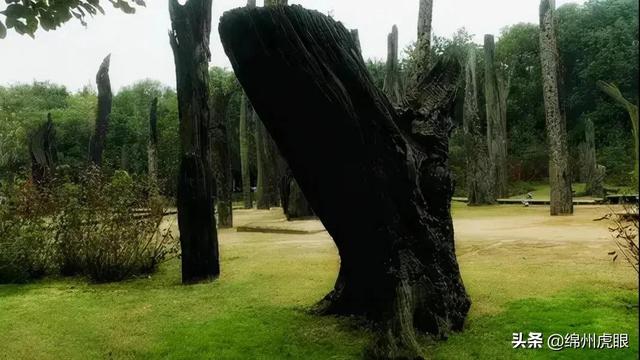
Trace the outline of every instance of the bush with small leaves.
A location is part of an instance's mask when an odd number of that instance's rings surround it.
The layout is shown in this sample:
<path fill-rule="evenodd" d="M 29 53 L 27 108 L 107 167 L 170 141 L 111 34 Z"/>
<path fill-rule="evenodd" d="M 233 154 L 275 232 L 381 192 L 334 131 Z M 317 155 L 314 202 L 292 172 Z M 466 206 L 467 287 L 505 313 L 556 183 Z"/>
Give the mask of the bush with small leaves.
<path fill-rule="evenodd" d="M 52 203 L 50 195 L 46 190 L 38 189 L 29 182 L 23 182 L 5 187 L 0 192 L 4 200 L 0 204 L 0 283 L 21 283 L 42 277 L 52 272 L 55 267 L 55 251 L 52 241 L 53 229 L 51 219 L 47 217 L 47 213 L 51 208 Z"/>
<path fill-rule="evenodd" d="M 179 248 L 168 227 L 163 227 L 164 211 L 162 202 L 155 198 L 149 198 L 147 189 L 138 182 L 134 181 L 129 174 L 123 171 L 117 171 L 110 180 L 105 179 L 97 170 L 90 170 L 79 185 L 68 185 L 62 188 L 61 196 L 68 199 L 64 204 L 56 219 L 56 237 L 60 256 L 61 272 L 68 275 L 79 273 L 87 275 L 92 281 L 99 282 L 120 281 L 134 276 L 152 273 L 160 263 L 176 255 Z"/>

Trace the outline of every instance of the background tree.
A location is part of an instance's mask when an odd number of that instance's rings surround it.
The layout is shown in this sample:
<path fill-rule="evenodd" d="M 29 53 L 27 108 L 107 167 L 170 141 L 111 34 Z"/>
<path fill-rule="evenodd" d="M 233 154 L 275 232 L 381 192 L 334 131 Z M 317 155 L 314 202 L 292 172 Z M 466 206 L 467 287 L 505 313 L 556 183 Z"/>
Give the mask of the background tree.
<path fill-rule="evenodd" d="M 576 145 L 582 141 L 584 134 L 584 125 L 587 118 L 592 120 L 595 126 L 596 147 L 598 152 L 598 162 L 607 167 L 608 184 L 637 186 L 637 181 L 633 180 L 634 148 L 633 139 L 627 135 L 632 132 L 628 111 L 614 102 L 594 84 L 601 80 L 616 84 L 623 96 L 633 102 L 638 96 L 638 61 L 632 61 L 638 58 L 639 3 L 634 0 L 606 0 L 596 1 L 590 0 L 581 5 L 567 4 L 559 7 L 556 14 L 558 20 L 557 29 L 560 57 L 565 76 L 563 77 L 566 95 L 565 108 L 570 147 L 576 149 Z"/>
<path fill-rule="evenodd" d="M 632 136 L 634 140 L 635 150 L 635 159 L 634 176 L 637 186 L 639 162 L 639 133 L 638 106 L 626 100 L 618 88 L 614 85 L 599 81 L 598 85 L 602 90 L 620 105 L 626 109 L 629 115 L 631 124 Z"/>
<path fill-rule="evenodd" d="M 233 183 L 232 168 L 229 145 L 229 135 L 227 119 L 231 97 L 239 90 L 237 82 L 233 74 L 227 72 L 220 68 L 214 67 L 209 71 L 212 115 L 209 129 L 210 139 L 212 168 L 216 183 L 217 193 L 216 199 L 218 215 L 218 226 L 221 228 L 229 228 L 233 227 L 233 213 L 232 215 L 233 203 L 232 199 L 233 191 Z"/>
<path fill-rule="evenodd" d="M 583 160 L 581 164 L 584 174 L 584 180 L 586 184 L 585 189 L 585 193 L 591 195 L 603 198 L 604 196 L 604 188 L 602 171 L 605 171 L 603 167 L 598 166 L 596 153 L 595 140 L 595 131 L 593 122 L 587 118 L 585 126 L 585 141 L 581 150 Z"/>
<path fill-rule="evenodd" d="M 250 159 L 249 126 L 249 119 L 252 118 L 252 110 L 248 100 L 244 92 L 242 93 L 239 126 L 239 134 L 241 165 L 242 188 L 244 208 L 249 209 L 253 208 L 253 199 L 251 187 L 251 168 Z"/>
<path fill-rule="evenodd" d="M 505 28 L 502 32 L 496 45 L 495 57 L 497 63 L 508 64 L 509 70 L 509 94 L 506 105 L 502 110 L 506 112 L 508 133 L 507 140 L 508 147 L 507 151 L 508 157 L 510 181 L 528 181 L 545 178 L 548 173 L 548 155 L 546 146 L 544 105 L 541 96 L 542 90 L 540 52 L 539 25 L 520 23 Z"/>
<path fill-rule="evenodd" d="M 417 29 L 417 47 L 422 53 L 427 54 L 431 54 L 431 42 L 432 22 L 433 4 L 433 0 L 419 0 L 418 24 Z M 428 62 L 426 63 L 427 69 L 420 69 L 425 72 L 428 68 Z"/>
<path fill-rule="evenodd" d="M 483 134 L 481 120 L 479 115 L 477 86 L 476 65 L 476 48 L 469 48 L 465 69 L 465 89 L 464 98 L 463 121 L 464 140 L 467 159 L 466 161 L 467 179 L 466 177 L 468 204 L 473 205 L 491 204 L 495 202 L 494 190 L 492 169 L 489 159 L 488 148 L 485 134 Z"/>
<path fill-rule="evenodd" d="M 398 104 L 401 103 L 403 98 L 401 82 L 401 77 L 398 59 L 398 29 L 396 25 L 393 25 L 392 30 L 388 35 L 387 40 L 387 57 L 383 90 L 394 104 Z"/>
<path fill-rule="evenodd" d="M 105 147 L 112 105 L 112 93 L 109 75 L 110 55 L 107 55 L 103 61 L 96 76 L 96 82 L 98 90 L 98 101 L 94 135 L 91 140 L 90 155 L 92 163 L 96 166 L 102 166 L 103 152 Z"/>
<path fill-rule="evenodd" d="M 543 95 L 545 108 L 548 144 L 549 148 L 549 166 L 550 200 L 551 204 L 550 211 L 551 215 L 568 215 L 573 214 L 573 204 L 571 183 L 572 179 L 570 173 L 565 114 L 562 111 L 560 92 L 560 70 L 558 50 L 555 29 L 555 0 L 542 0 L 540 6 L 540 51 L 543 86 Z"/>
<path fill-rule="evenodd" d="M 503 107 L 506 106 L 506 101 L 505 86 L 501 86 L 498 77 L 497 64 L 495 58 L 495 45 L 493 35 L 487 34 L 484 38 L 484 62 L 485 74 L 484 78 L 485 90 L 485 101 L 487 124 L 487 141 L 489 149 L 489 155 L 490 163 L 493 168 L 492 173 L 494 176 L 495 196 L 502 198 L 508 196 L 507 130 L 506 111 Z"/>
<path fill-rule="evenodd" d="M 176 66 L 177 91 L 180 125 L 181 153 L 177 200 L 179 230 L 180 234 L 183 283 L 191 283 L 217 277 L 220 271 L 218 245 L 213 205 L 215 190 L 215 183 L 211 175 L 209 137 L 208 126 L 210 121 L 208 64 L 211 56 L 209 46 L 211 23 L 211 0 L 188 0 L 183 6 L 176 0 L 169 0 L 169 6 L 172 29 L 169 34 Z"/>

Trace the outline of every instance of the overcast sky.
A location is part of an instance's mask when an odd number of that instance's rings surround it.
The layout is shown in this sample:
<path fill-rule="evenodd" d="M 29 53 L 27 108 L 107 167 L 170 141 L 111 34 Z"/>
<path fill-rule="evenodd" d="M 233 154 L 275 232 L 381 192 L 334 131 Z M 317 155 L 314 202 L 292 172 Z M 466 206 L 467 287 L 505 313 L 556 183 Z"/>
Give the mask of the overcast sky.
<path fill-rule="evenodd" d="M 106 15 L 89 19 L 86 29 L 74 19 L 56 31 L 48 32 L 38 30 L 35 40 L 10 31 L 6 39 L 0 41 L 0 85 L 47 80 L 67 86 L 69 90 L 75 91 L 94 81 L 97 69 L 103 57 L 112 52 L 110 76 L 114 90 L 145 78 L 156 79 L 167 85 L 175 87 L 174 62 L 167 35 L 170 24 L 166 0 L 147 0 L 147 7 L 139 9 L 135 15 L 125 15 L 105 5 Z M 364 58 L 386 58 L 386 37 L 393 24 L 398 24 L 401 50 L 416 39 L 418 0 L 291 0 L 290 2 L 331 14 L 349 28 L 359 29 Z M 498 34 L 504 26 L 522 22 L 538 23 L 538 0 L 435 0 L 433 14 L 433 34 L 440 36 L 449 36 L 459 28 L 464 27 L 480 42 L 485 33 Z M 213 0 L 212 65 L 230 67 L 221 45 L 217 31 L 218 20 L 224 11 L 244 5 L 246 0 Z M 557 6 L 570 2 L 581 3 L 585 0 L 557 0 Z"/>

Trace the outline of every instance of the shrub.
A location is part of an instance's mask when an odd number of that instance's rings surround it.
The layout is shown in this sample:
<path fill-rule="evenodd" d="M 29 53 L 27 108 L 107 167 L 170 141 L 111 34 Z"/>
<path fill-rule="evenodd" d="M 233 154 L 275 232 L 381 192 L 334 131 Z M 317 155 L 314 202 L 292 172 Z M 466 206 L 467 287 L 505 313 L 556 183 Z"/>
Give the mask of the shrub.
<path fill-rule="evenodd" d="M 45 217 L 52 203 L 49 193 L 43 190 L 38 190 L 29 182 L 24 182 L 14 186 L 8 186 L 2 190 L 4 200 L 0 204 L 0 283 L 20 283 L 39 278 L 53 271 L 55 267 L 55 253 L 52 244 L 52 226 L 50 218 Z"/>
<path fill-rule="evenodd" d="M 164 201 L 158 197 L 149 197 L 149 192 L 142 181 L 135 181 L 126 172 L 118 171 L 108 180 L 96 169 L 89 169 L 77 183 L 59 183 L 55 181 L 47 188 L 37 188 L 27 181 L 0 189 L 0 272 L 0 283 L 13 283 L 24 282 L 58 272 L 65 276 L 85 275 L 95 282 L 117 281 L 155 271 L 160 263 L 176 255 L 178 251 L 178 244 L 170 232 L 171 224 L 164 223 Z"/>
<path fill-rule="evenodd" d="M 117 171 L 110 181 L 106 181 L 99 172 L 93 170 L 88 172 L 80 185 L 66 185 L 61 192 L 61 198 L 67 199 L 56 219 L 56 236 L 60 257 L 61 271 L 67 275 L 83 273 L 96 282 L 118 281 L 141 274 L 148 274 L 156 270 L 158 265 L 177 253 L 177 244 L 169 229 L 161 229 L 164 209 L 160 200 L 156 198 L 149 198 L 147 189 L 137 183 L 125 171 Z"/>

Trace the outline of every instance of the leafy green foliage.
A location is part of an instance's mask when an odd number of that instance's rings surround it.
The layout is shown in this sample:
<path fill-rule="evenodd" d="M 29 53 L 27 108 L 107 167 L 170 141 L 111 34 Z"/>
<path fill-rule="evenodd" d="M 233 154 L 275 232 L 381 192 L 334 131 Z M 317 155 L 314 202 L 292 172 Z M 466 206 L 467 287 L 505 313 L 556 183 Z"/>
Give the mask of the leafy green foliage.
<path fill-rule="evenodd" d="M 0 192 L 0 283 L 19 283 L 39 278 L 50 272 L 55 265 L 54 261 L 55 253 L 53 243 L 53 228 L 51 222 L 44 218 L 51 204 L 49 194 L 39 192 L 32 183 L 23 181 L 3 188 Z"/>
<path fill-rule="evenodd" d="M 13 282 L 24 282 L 50 274 L 75 275 L 85 275 L 95 282 L 119 281 L 129 277 L 153 273 L 160 263 L 175 256 L 178 251 L 178 244 L 169 231 L 170 224 L 161 225 L 164 218 L 164 200 L 151 196 L 142 179 L 134 179 L 124 171 L 118 171 L 109 179 L 94 168 L 82 174 L 81 180 L 75 183 L 58 181 L 44 189 L 36 188 L 30 181 L 18 181 L 4 187 L 0 193 L 0 283 Z"/>
<path fill-rule="evenodd" d="M 54 30 L 73 18 L 75 18 L 86 26 L 86 17 L 95 15 L 99 13 L 104 14 L 105 12 L 99 0 L 72 0 L 58 1 L 36 0 L 6 0 L 7 5 L 5 9 L 0 12 L 5 18 L 4 23 L 0 20 L 0 39 L 3 39 L 7 33 L 7 29 L 14 29 L 16 33 L 23 35 L 24 34 L 34 37 L 35 33 L 39 27 L 46 31 Z M 144 0 L 109 0 L 113 7 L 129 14 L 135 13 L 136 7 L 145 6 Z"/>
<path fill-rule="evenodd" d="M 638 25 L 639 13 L 638 2 L 634 0 L 591 0 L 580 6 L 570 4 L 560 7 L 557 12 L 559 24 L 558 29 L 559 48 L 565 75 L 565 95 L 567 119 L 570 141 L 575 145 L 581 141 L 584 133 L 584 119 L 590 118 L 595 125 L 596 145 L 600 163 L 607 166 L 608 177 L 621 185 L 631 184 L 634 159 L 633 139 L 627 135 L 632 131 L 626 110 L 612 103 L 608 97 L 598 89 L 596 84 L 599 80 L 616 84 L 627 99 L 638 99 Z M 622 151 L 616 153 L 610 148 L 617 148 Z M 605 154 L 614 154 L 614 157 L 606 157 Z M 615 173 L 612 169 L 621 169 Z"/>
<path fill-rule="evenodd" d="M 89 171 L 80 184 L 66 184 L 61 190 L 61 198 L 67 199 L 61 206 L 54 219 L 56 234 L 56 240 L 60 256 L 60 270 L 65 275 L 85 274 L 94 282 L 120 281 L 129 277 L 154 272 L 159 264 L 177 254 L 177 243 L 167 228 L 161 229 L 164 211 L 161 200 L 146 197 L 148 191 L 124 171 L 117 171 L 108 182 L 96 169 Z"/>

